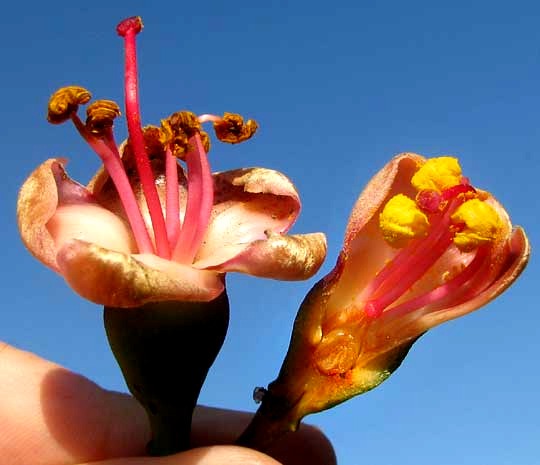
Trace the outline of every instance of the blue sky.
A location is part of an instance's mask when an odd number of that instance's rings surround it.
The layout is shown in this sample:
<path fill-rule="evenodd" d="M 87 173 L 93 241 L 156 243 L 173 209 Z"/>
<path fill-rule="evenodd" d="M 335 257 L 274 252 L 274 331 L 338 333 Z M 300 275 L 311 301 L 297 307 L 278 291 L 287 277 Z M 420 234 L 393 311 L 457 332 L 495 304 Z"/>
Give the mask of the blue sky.
<path fill-rule="evenodd" d="M 533 259 L 519 281 L 499 299 L 478 312 L 435 329 L 418 341 L 399 370 L 376 390 L 307 420 L 320 426 L 334 442 L 340 464 L 528 465 L 538 463 L 540 407 L 537 396 L 540 318 L 537 305 L 540 270 L 534 251 L 540 237 L 538 210 L 540 74 L 540 6 L 535 2 L 417 2 L 185 2 L 107 2 L 96 1 L 84 6 L 63 2 L 35 4 L 11 3 L 0 21 L 3 63 L 0 82 L 4 183 L 0 196 L 4 221 L 0 236 L 5 245 L 1 280 L 6 301 L 0 314 L 1 338 L 80 372 L 108 388 L 124 390 L 123 380 L 105 341 L 100 308 L 77 297 L 60 278 L 33 259 L 21 244 L 14 219 L 17 191 L 28 174 L 46 157 L 69 156 L 71 176 L 85 183 L 100 164 L 69 126 L 53 127 L 44 120 L 48 96 L 58 87 L 70 84 L 86 86 L 97 97 L 122 101 L 122 42 L 113 29 L 126 16 L 141 15 L 146 26 L 139 38 L 140 89 L 143 123 L 152 123 L 184 107 L 199 113 L 233 111 L 256 118 L 262 128 L 253 141 L 232 148 L 221 145 L 210 154 L 214 170 L 260 165 L 284 171 L 295 183 L 303 199 L 303 212 L 293 232 L 325 231 L 329 244 L 328 259 L 316 278 L 330 271 L 338 254 L 350 209 L 367 180 L 395 154 L 408 150 L 428 156 L 451 154 L 459 157 L 466 175 L 479 187 L 494 193 L 508 210 L 514 223 L 524 226 L 533 245 Z M 314 282 L 285 283 L 232 275 L 227 279 L 232 308 L 229 336 L 202 392 L 201 403 L 253 411 L 252 388 L 274 380 L 285 352 L 297 306 Z M 127 133 L 120 123 L 116 128 L 119 141 Z"/>

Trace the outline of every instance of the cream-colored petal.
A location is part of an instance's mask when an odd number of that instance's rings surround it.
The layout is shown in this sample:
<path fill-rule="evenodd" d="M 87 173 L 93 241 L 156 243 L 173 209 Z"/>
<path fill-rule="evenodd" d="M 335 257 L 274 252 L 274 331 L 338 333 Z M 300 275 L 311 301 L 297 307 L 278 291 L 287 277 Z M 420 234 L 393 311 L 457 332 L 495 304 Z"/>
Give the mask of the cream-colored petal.
<path fill-rule="evenodd" d="M 252 168 L 245 168 L 216 173 L 214 173 L 214 177 L 216 189 L 216 203 L 220 202 L 222 197 L 228 200 L 229 196 L 229 186 L 240 187 L 242 192 L 257 194 L 270 194 L 280 196 L 290 197 L 294 199 L 300 209 L 300 201 L 298 193 L 292 182 L 283 174 L 274 170 L 257 167 Z"/>
<path fill-rule="evenodd" d="M 225 247 L 208 259 L 194 264 L 198 268 L 215 270 L 223 272 L 235 271 L 261 277 L 283 280 L 302 280 L 307 279 L 316 273 L 325 259 L 327 246 L 325 234 L 319 233 L 300 235 L 284 236 L 280 234 L 268 232 L 267 239 L 256 241 L 248 244 Z"/>
<path fill-rule="evenodd" d="M 37 259 L 55 271 L 58 271 L 56 260 L 56 249 L 55 241 L 47 227 L 48 223 L 54 215 L 59 205 L 80 205 L 89 204 L 95 201 L 91 193 L 82 186 L 69 178 L 64 169 L 65 159 L 53 158 L 45 161 L 32 173 L 22 186 L 18 196 L 17 209 L 17 219 L 20 233 L 24 244 Z"/>
<path fill-rule="evenodd" d="M 239 244 L 245 244 L 265 239 L 265 231 L 269 230 L 276 233 L 283 233 L 289 230 L 299 214 L 301 206 L 297 191 L 292 183 L 282 174 L 276 171 L 260 168 L 250 168 L 214 174 L 215 194 L 214 204 L 208 229 L 196 259 L 198 261 L 212 260 L 212 255 L 219 254 L 221 249 L 225 247 L 235 247 Z"/>
<path fill-rule="evenodd" d="M 139 255 L 133 256 L 108 250 L 93 244 L 77 240 L 71 240 L 65 244 L 58 254 L 57 260 L 60 271 L 69 285 L 83 297 L 96 303 L 116 307 L 135 307 L 147 302 L 176 300 L 191 301 L 209 301 L 218 296 L 224 289 L 222 277 L 214 272 L 196 270 L 190 267 L 161 259 L 152 255 Z"/>
<path fill-rule="evenodd" d="M 137 249 L 129 226 L 120 218 L 101 206 L 94 204 L 70 204 L 58 206 L 54 214 L 47 224 L 47 229 L 53 238 L 57 250 L 61 249 L 64 243 L 72 239 L 77 239 L 95 244 L 108 249 L 129 254 Z"/>

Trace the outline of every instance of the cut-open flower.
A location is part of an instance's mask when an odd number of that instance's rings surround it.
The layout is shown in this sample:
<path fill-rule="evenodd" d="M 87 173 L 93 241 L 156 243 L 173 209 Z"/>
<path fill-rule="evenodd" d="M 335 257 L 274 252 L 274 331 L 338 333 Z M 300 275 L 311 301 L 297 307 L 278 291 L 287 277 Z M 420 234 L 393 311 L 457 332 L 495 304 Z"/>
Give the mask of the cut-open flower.
<path fill-rule="evenodd" d="M 513 228 L 506 211 L 489 193 L 474 188 L 462 173 L 457 159 L 450 157 L 427 159 L 415 154 L 406 153 L 397 156 L 372 179 L 356 202 L 346 230 L 344 244 L 334 269 L 312 288 L 302 304 L 295 322 L 290 347 L 277 380 L 270 384 L 257 418 L 241 440 L 243 444 L 256 446 L 267 441 L 264 437 L 294 428 L 305 415 L 325 409 L 378 386 L 397 368 L 416 339 L 432 327 L 476 310 L 496 297 L 514 282 L 527 264 L 530 249 L 526 235 L 520 227 Z"/>
<path fill-rule="evenodd" d="M 323 233 L 285 236 L 300 212 L 300 200 L 292 183 L 282 173 L 262 168 L 241 169 L 212 174 L 208 161 L 209 139 L 201 124 L 212 122 L 218 139 L 231 143 L 243 142 L 254 134 L 258 124 L 234 114 L 197 116 L 187 111 L 175 113 L 161 122 L 161 127 L 141 127 L 137 88 L 135 37 L 142 27 L 141 18 L 129 18 L 118 25 L 117 31 L 126 41 L 126 116 L 130 138 L 118 149 L 112 133 L 113 120 L 120 115 L 119 107 L 112 101 L 98 100 L 87 107 L 87 119 L 84 124 L 77 115 L 79 105 L 88 103 L 92 95 L 85 89 L 73 86 L 59 89 L 49 101 L 48 120 L 56 125 L 70 119 L 104 164 L 86 188 L 67 177 L 64 159 L 49 159 L 36 169 L 23 185 L 18 200 L 18 223 L 23 241 L 33 255 L 45 264 L 62 275 L 73 289 L 88 300 L 114 307 L 133 307 L 156 301 L 210 301 L 224 290 L 224 272 L 237 271 L 263 277 L 287 280 L 307 279 L 317 271 L 326 255 L 326 242 Z"/>

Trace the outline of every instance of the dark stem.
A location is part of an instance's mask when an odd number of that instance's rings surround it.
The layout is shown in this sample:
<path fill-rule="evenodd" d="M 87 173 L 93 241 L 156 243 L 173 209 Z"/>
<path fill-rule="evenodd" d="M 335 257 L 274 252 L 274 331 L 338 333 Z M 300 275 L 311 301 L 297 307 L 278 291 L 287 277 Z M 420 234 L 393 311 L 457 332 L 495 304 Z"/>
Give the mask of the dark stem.
<path fill-rule="evenodd" d="M 297 413 L 289 400 L 283 397 L 274 395 L 270 385 L 270 390 L 266 392 L 262 401 L 261 405 L 248 426 L 236 442 L 237 445 L 251 448 L 263 452 L 267 452 L 274 442 L 287 433 L 296 431 L 300 423 Z"/>
<path fill-rule="evenodd" d="M 104 307 L 104 321 L 109 343 L 118 362 L 130 391 L 147 411 L 153 437 L 148 445 L 148 455 L 161 456 L 187 450 L 190 446 L 191 419 L 202 384 L 223 343 L 228 326 L 229 312 L 228 298 L 225 292 L 211 302 L 170 302 L 152 303 L 131 309 Z"/>

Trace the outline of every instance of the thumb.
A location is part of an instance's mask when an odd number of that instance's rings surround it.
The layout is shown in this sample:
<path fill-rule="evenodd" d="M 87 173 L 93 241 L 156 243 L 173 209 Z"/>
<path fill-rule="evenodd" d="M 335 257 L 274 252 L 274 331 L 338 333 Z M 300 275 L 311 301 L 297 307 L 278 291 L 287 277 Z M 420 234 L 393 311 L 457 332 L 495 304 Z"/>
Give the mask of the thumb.
<path fill-rule="evenodd" d="M 221 465 L 225 464 L 230 465 L 280 465 L 280 463 L 266 455 L 254 450 L 236 446 L 212 446 L 193 449 L 177 454 L 165 457 L 138 457 L 114 459 L 96 462 L 87 463 L 78 465 Z"/>

